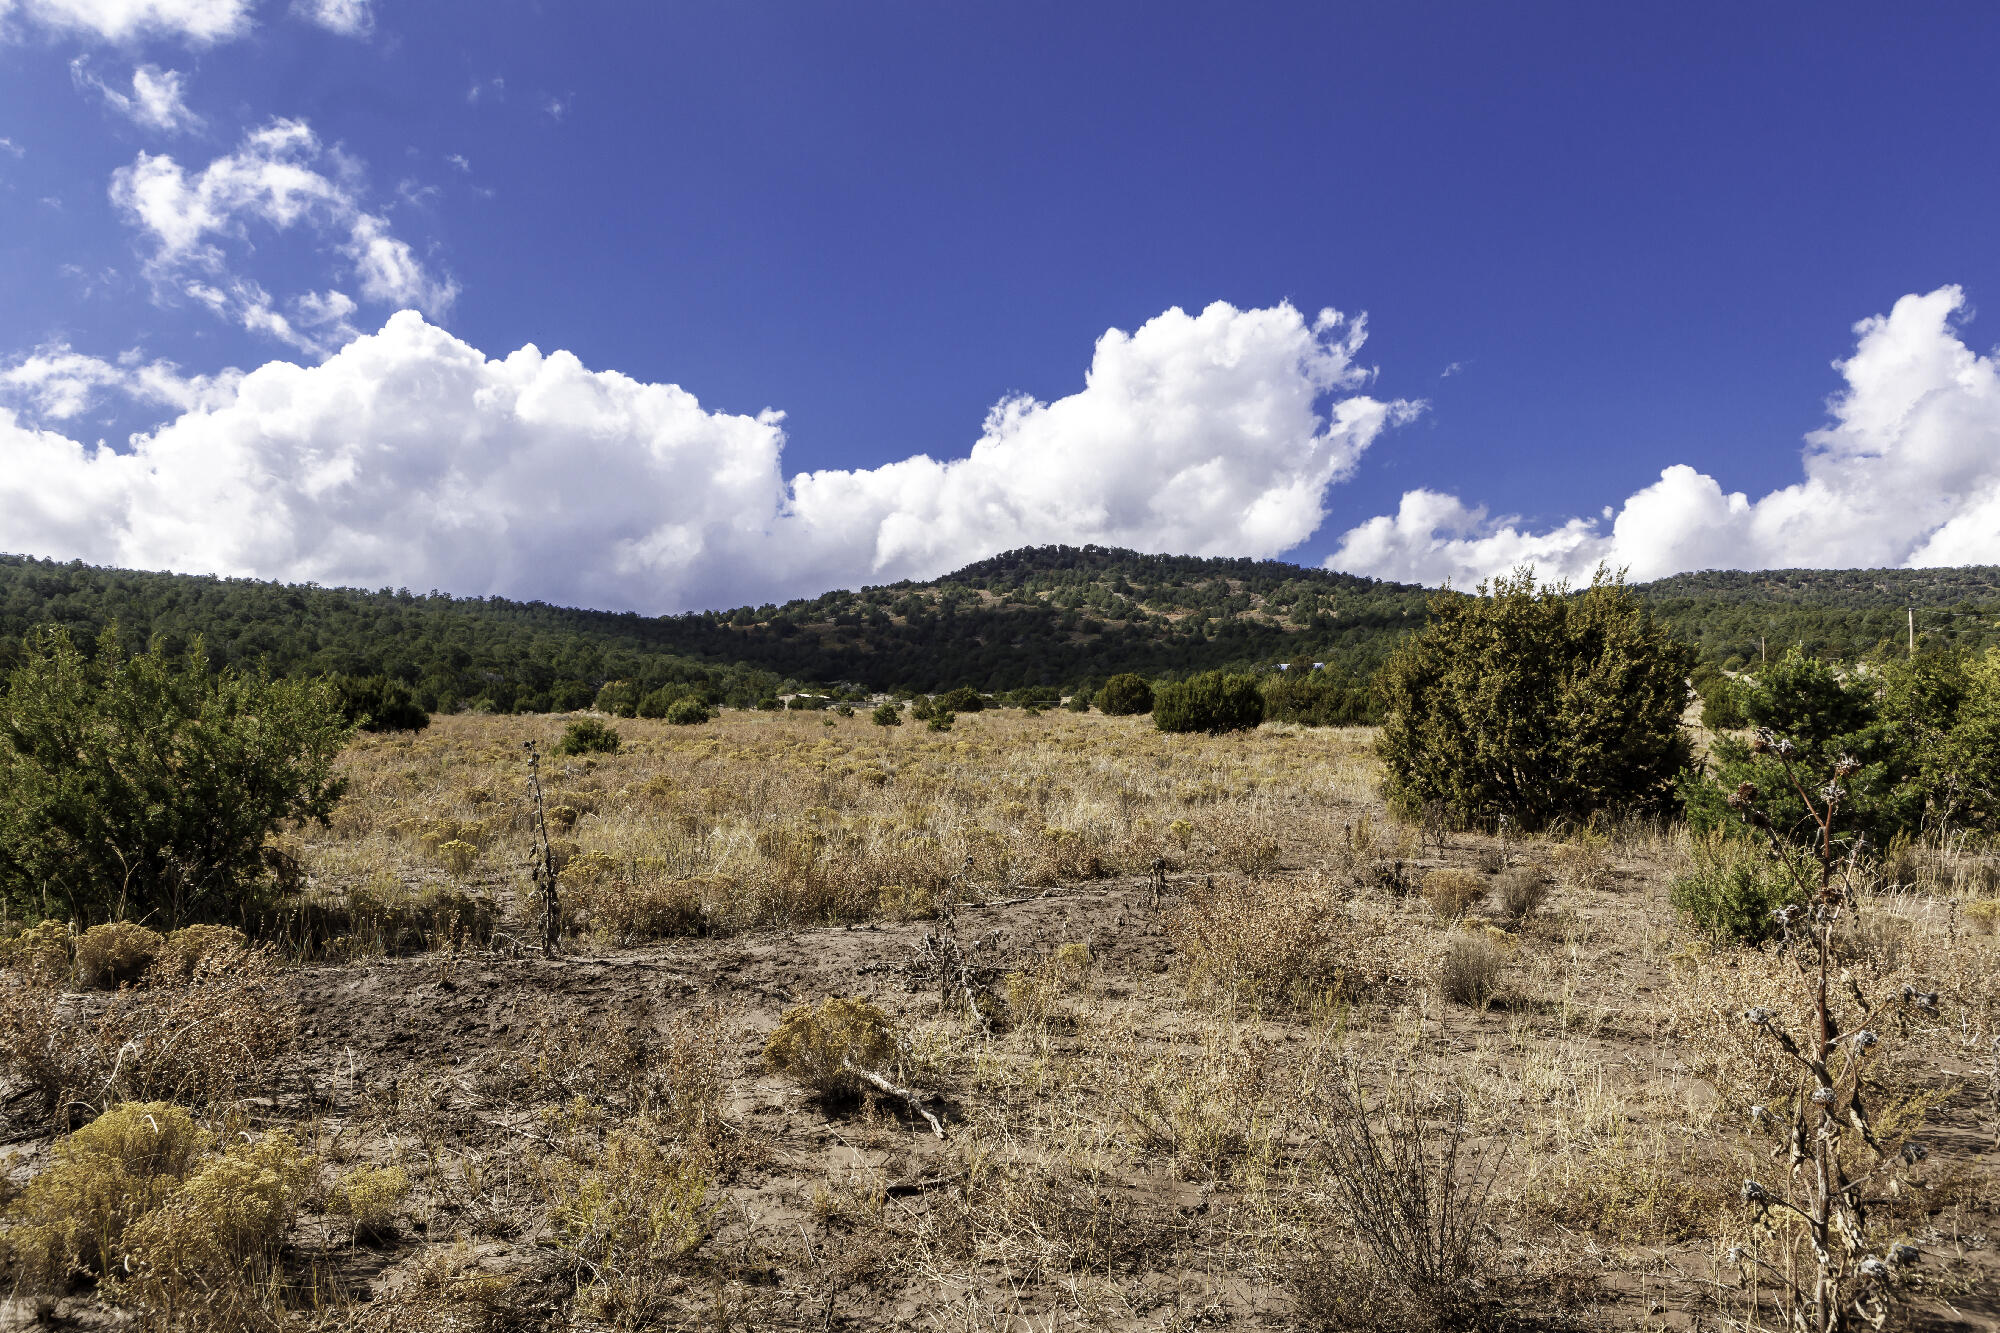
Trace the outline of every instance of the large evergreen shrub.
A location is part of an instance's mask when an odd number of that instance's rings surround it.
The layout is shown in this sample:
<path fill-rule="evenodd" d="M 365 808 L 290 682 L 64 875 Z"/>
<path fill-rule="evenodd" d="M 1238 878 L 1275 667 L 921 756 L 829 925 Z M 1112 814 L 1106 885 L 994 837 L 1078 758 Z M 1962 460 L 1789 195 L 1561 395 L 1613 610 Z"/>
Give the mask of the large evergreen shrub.
<path fill-rule="evenodd" d="M 1429 626 L 1400 646 L 1378 677 L 1386 716 L 1380 743 L 1392 801 L 1406 810 L 1437 801 L 1458 818 L 1484 821 L 1504 814 L 1520 828 L 1538 829 L 1562 819 L 1580 820 L 1600 812 L 1666 805 L 1676 776 L 1689 762 L 1690 746 L 1680 726 L 1695 649 L 1655 621 L 1619 578 L 1600 571 L 1586 590 L 1573 593 L 1561 584 L 1538 587 L 1531 569 L 1481 585 L 1473 598 L 1443 593 L 1431 601 Z"/>
<path fill-rule="evenodd" d="M 1163 732 L 1221 732 L 1255 729 L 1264 719 L 1264 700 L 1256 676 L 1215 671 L 1194 676 L 1184 681 L 1164 684 L 1155 692 L 1153 714 L 1156 727 Z"/>
<path fill-rule="evenodd" d="M 1310 662 L 1293 662 L 1287 670 L 1266 675 L 1261 679 L 1267 719 L 1311 726 L 1347 726 L 1370 725 L 1381 720 L 1376 695 L 1367 681 L 1331 666 L 1314 667 Z"/>
<path fill-rule="evenodd" d="M 61 628 L 46 627 L 29 636 L 22 663 L 9 673 L 0 707 L 0 890 L 10 914 L 71 917 L 86 923 L 142 918 L 169 927 L 196 920 L 242 917 L 278 886 L 278 868 L 264 856 L 267 837 L 290 822 L 328 819 L 344 785 L 333 766 L 351 731 L 335 684 L 234 671 L 211 672 L 199 641 L 185 653 L 126 654 L 114 628 L 100 637 L 95 654 L 87 657 Z"/>
<path fill-rule="evenodd" d="M 1137 673 L 1121 673 L 1111 677 L 1097 694 L 1095 702 L 1099 711 L 1112 716 L 1139 715 L 1151 712 L 1154 706 L 1154 692 L 1149 682 Z"/>
<path fill-rule="evenodd" d="M 430 724 L 430 715 L 418 702 L 409 687 L 401 682 L 380 676 L 354 677 L 339 677 L 336 683 L 341 697 L 344 717 L 349 724 L 367 732 L 411 731 L 422 730 Z"/>

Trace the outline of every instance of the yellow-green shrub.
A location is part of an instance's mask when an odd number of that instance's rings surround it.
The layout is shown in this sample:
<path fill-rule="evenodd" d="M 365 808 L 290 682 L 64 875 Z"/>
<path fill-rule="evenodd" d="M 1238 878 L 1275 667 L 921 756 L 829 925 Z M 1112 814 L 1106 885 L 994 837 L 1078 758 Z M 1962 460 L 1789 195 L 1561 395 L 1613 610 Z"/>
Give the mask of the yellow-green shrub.
<path fill-rule="evenodd" d="M 390 1230 L 396 1212 L 409 1190 L 408 1175 L 399 1167 L 381 1167 L 363 1164 L 342 1175 L 329 1192 L 326 1212 L 350 1219 L 358 1239 L 379 1236 Z"/>
<path fill-rule="evenodd" d="M 67 977 L 71 969 L 71 944 L 68 929 L 61 923 L 50 918 L 0 941 L 0 963 L 32 979 L 49 983 Z"/>
<path fill-rule="evenodd" d="M 182 928 L 168 934 L 152 965 L 151 975 L 155 981 L 179 983 L 191 980 L 199 970 L 216 967 L 247 950 L 248 942 L 243 932 L 227 926 L 199 924 Z"/>
<path fill-rule="evenodd" d="M 828 997 L 816 1009 L 808 1003 L 788 1009 L 766 1043 L 765 1059 L 773 1069 L 787 1074 L 823 1094 L 854 1090 L 856 1082 L 845 1063 L 877 1070 L 894 1058 L 897 1044 L 893 1026 L 884 1011 L 858 998 Z"/>
<path fill-rule="evenodd" d="M 75 942 L 75 960 L 78 979 L 84 986 L 99 989 L 112 989 L 138 979 L 153 961 L 163 944 L 163 936 L 148 928 L 131 922 L 111 922 L 90 927 Z"/>
<path fill-rule="evenodd" d="M 172 1299 L 230 1286 L 267 1271 L 313 1175 L 315 1164 L 286 1132 L 274 1131 L 255 1144 L 235 1143 L 225 1153 L 209 1157 L 127 1230 L 122 1249 L 142 1281 L 142 1288 Z"/>
<path fill-rule="evenodd" d="M 56 1145 L 51 1164 L 31 1181 L 8 1210 L 0 1241 L 22 1286 L 31 1289 L 61 1289 L 75 1276 L 106 1273 L 123 1254 L 125 1233 L 136 1220 L 160 1204 L 210 1144 L 210 1136 L 198 1128 L 185 1110 L 164 1101 L 118 1105 Z"/>

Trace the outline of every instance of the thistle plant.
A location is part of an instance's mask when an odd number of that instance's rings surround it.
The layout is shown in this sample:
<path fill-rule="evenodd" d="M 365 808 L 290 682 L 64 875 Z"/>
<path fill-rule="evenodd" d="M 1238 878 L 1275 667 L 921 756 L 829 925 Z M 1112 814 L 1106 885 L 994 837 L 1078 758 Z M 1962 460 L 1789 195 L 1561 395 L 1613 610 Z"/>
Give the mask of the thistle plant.
<path fill-rule="evenodd" d="M 1740 1194 L 1754 1212 L 1758 1244 L 1750 1253 L 1733 1249 L 1729 1257 L 1744 1267 L 1753 1291 L 1768 1278 L 1774 1285 L 1781 1314 L 1795 1333 L 1842 1333 L 1861 1326 L 1879 1328 L 1886 1319 L 1900 1271 L 1919 1258 L 1914 1246 L 1893 1244 L 1885 1258 L 1868 1252 L 1868 1209 L 1901 1185 L 1900 1172 L 1926 1156 L 1921 1143 L 1885 1144 L 1871 1118 L 1864 1074 L 1882 1054 L 1885 1020 L 1898 1013 L 1936 1011 L 1936 996 L 1907 984 L 1871 1001 L 1849 971 L 1835 972 L 1835 929 L 1857 912 L 1856 871 L 1864 840 L 1840 832 L 1848 781 L 1861 765 L 1845 754 L 1834 762 L 1829 780 L 1815 787 L 1799 769 L 1794 742 L 1761 730 L 1751 750 L 1774 757 L 1808 814 L 1783 829 L 1766 812 L 1763 793 L 1746 781 L 1729 798 L 1729 806 L 1746 824 L 1764 835 L 1773 859 L 1795 883 L 1803 902 L 1775 909 L 1779 949 L 1793 960 L 1808 988 L 1806 1032 L 1789 1031 L 1773 1008 L 1751 1007 L 1742 1018 L 1774 1044 L 1797 1073 L 1789 1120 L 1763 1107 L 1752 1107 L 1752 1124 L 1780 1134 L 1772 1156 L 1786 1165 L 1782 1184 L 1745 1179 Z M 1766 1239 L 1778 1246 L 1775 1260 L 1762 1253 Z"/>

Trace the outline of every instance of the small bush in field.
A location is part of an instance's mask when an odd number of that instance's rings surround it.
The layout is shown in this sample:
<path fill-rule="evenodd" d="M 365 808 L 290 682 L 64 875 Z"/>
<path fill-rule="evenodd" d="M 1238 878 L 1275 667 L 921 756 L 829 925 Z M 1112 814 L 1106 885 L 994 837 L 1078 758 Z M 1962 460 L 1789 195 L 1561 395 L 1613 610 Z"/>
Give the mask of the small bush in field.
<path fill-rule="evenodd" d="M 952 730 L 956 719 L 955 714 L 947 710 L 933 709 L 926 721 L 927 730 L 933 732 L 947 732 Z"/>
<path fill-rule="evenodd" d="M 617 753 L 620 747 L 620 736 L 616 729 L 597 718 L 583 718 L 569 723 L 554 749 L 558 754 L 579 755 L 598 753 Z"/>
<path fill-rule="evenodd" d="M 1154 693 L 1149 681 L 1135 673 L 1121 673 L 1111 677 L 1098 692 L 1095 701 L 1097 708 L 1106 715 L 1115 716 L 1140 715 L 1151 712 L 1154 705 Z"/>
<path fill-rule="evenodd" d="M 1519 866 L 1502 872 L 1496 880 L 1495 891 L 1503 914 L 1509 921 L 1520 922 L 1526 920 L 1542 907 L 1550 888 L 1549 876 L 1542 868 L 1531 866 Z"/>
<path fill-rule="evenodd" d="M 128 922 L 114 922 L 91 927 L 75 942 L 76 975 L 82 985 L 96 989 L 113 989 L 137 980 L 153 962 L 163 943 L 162 935 L 143 926 Z"/>
<path fill-rule="evenodd" d="M 772 1069 L 787 1074 L 823 1095 L 855 1092 L 859 1085 L 849 1065 L 878 1070 L 894 1059 L 898 1043 L 888 1015 L 874 1005 L 857 998 L 829 997 L 816 1008 L 808 1004 L 788 1009 L 766 1043 L 765 1059 Z"/>
<path fill-rule="evenodd" d="M 123 1254 L 126 1229 L 162 1202 L 212 1142 L 183 1108 L 163 1102 L 118 1105 L 56 1144 L 50 1165 L 34 1178 L 8 1209 L 0 1243 L 19 1284 L 29 1290 L 62 1291 L 75 1278 L 109 1273 Z"/>
<path fill-rule="evenodd" d="M 1453 936 L 1440 963 L 1438 982 L 1441 994 L 1451 1002 L 1477 1007 L 1485 1006 L 1494 995 L 1503 965 L 1503 958 L 1497 946 L 1483 934 L 1458 933 Z"/>
<path fill-rule="evenodd" d="M 900 707 L 895 702 L 886 702 L 877 706 L 872 713 L 872 721 L 879 726 L 890 727 L 903 725 Z"/>
<path fill-rule="evenodd" d="M 1696 841 L 1691 867 L 1670 884 L 1669 899 L 1676 912 L 1691 926 L 1715 939 L 1754 945 L 1768 939 L 1776 929 L 1773 910 L 1805 900 L 1802 892 L 1761 855 L 1759 849 L 1717 835 Z"/>
<path fill-rule="evenodd" d="M 248 942 L 244 933 L 231 927 L 204 924 L 186 927 L 169 933 L 152 965 L 151 974 L 157 980 L 185 983 L 202 967 L 219 965 L 247 950 Z"/>
<path fill-rule="evenodd" d="M 51 982 L 69 977 L 72 968 L 71 941 L 67 928 L 59 921 L 44 920 L 0 942 L 0 964 L 32 980 Z"/>
<path fill-rule="evenodd" d="M 1460 916 L 1485 897 L 1487 886 L 1477 872 L 1456 868 L 1446 868 L 1431 871 L 1423 881 L 1422 896 L 1438 915 L 1448 919 Z"/>
<path fill-rule="evenodd" d="M 1208 882 L 1192 888 L 1167 914 L 1165 924 L 1190 993 L 1219 1002 L 1306 1008 L 1321 994 L 1344 987 L 1341 919 L 1322 903 L 1290 886 L 1218 886 Z"/>
<path fill-rule="evenodd" d="M 664 720 L 673 725 L 700 725 L 712 720 L 714 714 L 702 700 L 690 696 L 677 699 L 665 710 Z"/>
<path fill-rule="evenodd" d="M 947 692 L 936 699 L 933 705 L 934 709 L 941 709 L 953 713 L 982 711 L 986 705 L 984 697 L 969 687 L 962 686 Z"/>
<path fill-rule="evenodd" d="M 1213 671 L 1161 686 L 1154 694 L 1153 718 L 1159 731 L 1185 733 L 1197 732 L 1216 733 L 1255 729 L 1263 722 L 1265 703 L 1257 676 Z"/>
<path fill-rule="evenodd" d="M 408 1176 L 401 1168 L 361 1165 L 342 1175 L 329 1192 L 327 1212 L 350 1219 L 357 1240 L 379 1238 L 391 1232 L 395 1215 L 408 1191 Z"/>

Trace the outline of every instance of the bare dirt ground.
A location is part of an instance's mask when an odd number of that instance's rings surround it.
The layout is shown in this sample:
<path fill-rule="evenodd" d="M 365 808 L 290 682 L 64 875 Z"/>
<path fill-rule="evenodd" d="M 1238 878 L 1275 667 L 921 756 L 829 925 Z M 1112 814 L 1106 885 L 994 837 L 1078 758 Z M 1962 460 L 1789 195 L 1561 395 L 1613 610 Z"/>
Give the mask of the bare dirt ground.
<path fill-rule="evenodd" d="M 1750 1003 L 1794 1013 L 1800 993 L 1787 959 L 1712 945 L 1677 926 L 1666 888 L 1688 857 L 1685 832 L 1643 827 L 1510 842 L 1395 825 L 1379 802 L 1364 734 L 1270 730 L 1240 738 L 1161 738 L 1135 719 L 986 715 L 943 735 L 786 717 L 733 717 L 707 732 L 628 722 L 625 752 L 552 770 L 575 931 L 552 959 L 520 943 L 518 733 L 551 731 L 540 719 L 446 718 L 422 737 L 360 746 L 346 814 L 297 848 L 319 895 L 498 896 L 499 934 L 424 926 L 418 951 L 384 957 L 356 924 L 338 961 L 298 961 L 271 1002 L 296 1020 L 297 1042 L 267 1084 L 202 1112 L 248 1139 L 283 1125 L 313 1154 L 317 1182 L 286 1239 L 286 1274 L 266 1304 L 270 1323 L 319 1328 L 1158 1329 L 1306 1327 L 1323 1315 L 1310 1293 L 1351 1249 L 1326 1179 L 1324 1080 L 1351 1070 L 1369 1101 L 1402 1091 L 1428 1107 L 1463 1107 L 1468 1165 L 1493 1179 L 1477 1242 L 1497 1324 L 1513 1327 L 1724 1328 L 1753 1317 L 1733 1248 L 1764 1245 L 1739 1195 L 1745 1177 L 1781 1175 L 1758 1117 L 1789 1094 L 1789 1074 L 1741 1015 Z M 1938 1014 L 1888 1025 L 1873 1092 L 1885 1134 L 1929 1151 L 1874 1216 L 1880 1236 L 1924 1251 L 1894 1317 L 1909 1328 L 2000 1327 L 2000 1255 L 1995 1254 L 1995 946 L 1934 874 L 1929 889 L 1870 898 L 1871 935 L 1848 963 L 1858 984 L 1937 989 Z M 883 1072 L 941 1120 L 942 1138 L 901 1098 L 871 1091 L 818 1094 L 764 1055 L 788 1011 L 848 996 L 879 1007 L 898 1043 Z M 955 900 L 949 935 L 991 962 L 983 1020 L 917 963 Z M 15 1301 L 0 1328 L 116 1323 L 122 1310 L 85 1289 L 56 1302 Z M 364 1226 L 336 1186 L 362 1166 L 400 1169 L 402 1185 Z M 23 1183 L 49 1160 L 45 1131 L 17 1124 L 13 1177 Z M 1547 895 L 1523 918 L 1506 909 L 1503 882 L 1525 871 L 1546 877 Z M 1455 1000 L 1451 972 L 1470 958 L 1491 980 Z M 648 939 L 663 921 L 709 932 Z"/>

